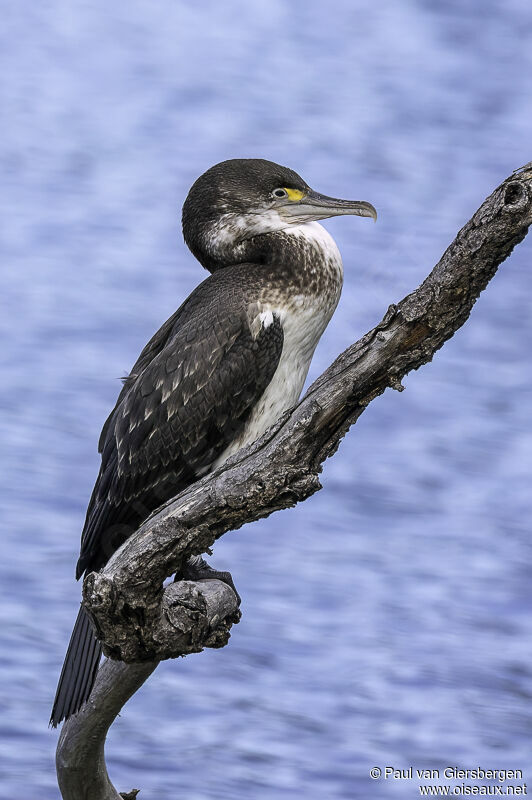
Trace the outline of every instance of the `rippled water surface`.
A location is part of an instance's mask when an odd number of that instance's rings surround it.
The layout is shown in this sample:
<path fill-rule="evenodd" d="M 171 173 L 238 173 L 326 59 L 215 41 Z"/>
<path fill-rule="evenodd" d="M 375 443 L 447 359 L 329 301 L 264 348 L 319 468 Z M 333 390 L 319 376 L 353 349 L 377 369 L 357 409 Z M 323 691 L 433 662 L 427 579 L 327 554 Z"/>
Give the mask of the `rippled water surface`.
<path fill-rule="evenodd" d="M 57 735 L 47 729 L 50 704 L 80 595 L 73 576 L 84 512 L 98 466 L 96 439 L 125 373 L 148 338 L 205 275 L 181 242 L 178 211 L 190 184 L 206 167 L 227 157 L 262 156 L 289 165 L 325 194 L 369 200 L 379 209 L 379 224 L 349 217 L 326 222 L 345 258 L 346 285 L 340 306 L 318 349 L 309 377 L 315 377 L 337 353 L 381 318 L 388 304 L 416 287 L 460 227 L 501 180 L 532 157 L 532 7 L 526 0 L 380 3 L 261 0 L 193 3 L 171 0 L 115 3 L 20 0 L 3 8 L 0 229 L 2 234 L 1 395 L 2 537 L 0 627 L 0 800 L 58 798 L 52 761 Z M 525 240 L 492 281 L 463 330 L 428 365 L 405 380 L 405 393 L 388 392 L 370 406 L 323 472 L 324 490 L 297 508 L 225 536 L 215 549 L 215 565 L 231 570 L 243 599 L 244 615 L 227 648 L 161 666 L 115 724 L 107 747 L 110 772 L 120 790 L 141 786 L 143 798 L 239 799 L 406 798 L 417 796 L 417 782 L 370 780 L 372 766 L 521 769 L 532 784 L 531 415 L 532 245 Z"/>

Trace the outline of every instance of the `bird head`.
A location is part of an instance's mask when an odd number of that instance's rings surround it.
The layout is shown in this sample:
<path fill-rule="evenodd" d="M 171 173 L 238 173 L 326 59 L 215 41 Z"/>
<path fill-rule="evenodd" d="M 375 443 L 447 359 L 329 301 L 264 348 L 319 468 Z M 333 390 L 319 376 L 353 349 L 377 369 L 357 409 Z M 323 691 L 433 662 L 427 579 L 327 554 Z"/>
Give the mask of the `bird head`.
<path fill-rule="evenodd" d="M 184 204 L 182 221 L 185 241 L 198 260 L 211 272 L 239 261 L 238 252 L 242 245 L 255 237 L 288 229 L 292 226 L 340 215 L 353 215 L 377 218 L 376 209 L 368 202 L 337 199 L 317 193 L 293 170 L 263 159 L 231 159 L 213 166 L 197 179 L 191 188 Z"/>

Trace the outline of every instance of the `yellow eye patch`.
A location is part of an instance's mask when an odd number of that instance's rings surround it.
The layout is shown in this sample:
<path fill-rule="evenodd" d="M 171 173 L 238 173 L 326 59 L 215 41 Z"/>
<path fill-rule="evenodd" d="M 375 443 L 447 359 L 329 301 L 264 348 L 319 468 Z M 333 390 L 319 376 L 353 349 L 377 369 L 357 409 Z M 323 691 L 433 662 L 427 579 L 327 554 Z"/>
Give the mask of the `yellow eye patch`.
<path fill-rule="evenodd" d="M 297 202 L 301 200 L 305 196 L 305 192 L 298 190 L 284 187 L 290 201 L 293 202 Z"/>

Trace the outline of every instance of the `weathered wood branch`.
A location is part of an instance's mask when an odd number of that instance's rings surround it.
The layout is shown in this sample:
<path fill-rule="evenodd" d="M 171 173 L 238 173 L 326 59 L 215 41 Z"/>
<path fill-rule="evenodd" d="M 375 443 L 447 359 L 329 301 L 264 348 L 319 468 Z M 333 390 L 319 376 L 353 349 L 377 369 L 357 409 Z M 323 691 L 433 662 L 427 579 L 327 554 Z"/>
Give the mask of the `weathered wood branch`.
<path fill-rule="evenodd" d="M 343 353 L 315 382 L 297 406 L 255 443 L 226 462 L 220 470 L 201 479 L 151 516 L 112 558 L 100 573 L 88 575 L 84 585 L 84 602 L 100 631 L 108 653 L 127 662 L 163 657 L 151 632 L 159 614 L 163 580 L 180 569 L 186 558 L 205 552 L 223 533 L 305 499 L 320 488 L 318 477 L 322 462 L 335 452 L 342 437 L 371 401 L 389 387 L 400 389 L 402 376 L 430 361 L 437 350 L 465 323 L 478 296 L 517 243 L 524 238 L 532 221 L 532 166 L 513 175 L 494 191 L 460 232 L 422 285 L 396 305 L 390 306 L 382 321 Z"/>
<path fill-rule="evenodd" d="M 401 379 L 410 371 L 430 361 L 437 350 L 465 323 L 478 296 L 513 249 L 525 237 L 532 220 L 532 163 L 510 176 L 489 197 L 460 232 L 422 285 L 396 305 L 391 305 L 381 322 L 342 354 L 314 383 L 299 404 L 255 443 L 233 457 L 218 471 L 200 480 L 152 515 L 111 559 L 101 572 L 85 578 L 83 600 L 100 634 L 106 654 L 126 662 L 152 662 L 176 655 L 161 629 L 165 601 L 164 578 L 181 570 L 189 557 L 203 553 L 224 533 L 305 499 L 321 488 L 318 476 L 324 460 L 335 452 L 342 437 L 373 399 L 390 387 L 401 390 Z M 117 795 L 93 794 L 95 800 L 112 798 Z M 198 636 L 196 645 L 210 646 Z"/>

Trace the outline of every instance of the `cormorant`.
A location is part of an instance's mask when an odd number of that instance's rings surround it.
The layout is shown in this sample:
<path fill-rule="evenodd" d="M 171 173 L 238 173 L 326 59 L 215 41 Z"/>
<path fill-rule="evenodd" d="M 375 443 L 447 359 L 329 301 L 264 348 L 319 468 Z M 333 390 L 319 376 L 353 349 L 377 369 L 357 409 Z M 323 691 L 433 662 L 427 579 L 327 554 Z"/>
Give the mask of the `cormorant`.
<path fill-rule="evenodd" d="M 184 203 L 182 219 L 184 239 L 191 252 L 212 275 L 200 284 L 146 345 L 123 385 L 116 404 L 103 427 L 99 442 L 101 466 L 86 514 L 76 577 L 101 569 L 115 551 L 153 510 L 266 431 L 299 397 L 316 346 L 337 305 L 343 282 L 342 260 L 334 240 L 316 220 L 347 214 L 376 218 L 375 208 L 367 202 L 335 199 L 316 193 L 292 170 L 262 159 L 233 159 L 215 165 L 196 180 Z M 53 726 L 78 711 L 90 696 L 102 650 L 86 613 L 81 606 L 62 670 L 50 721 Z"/>

